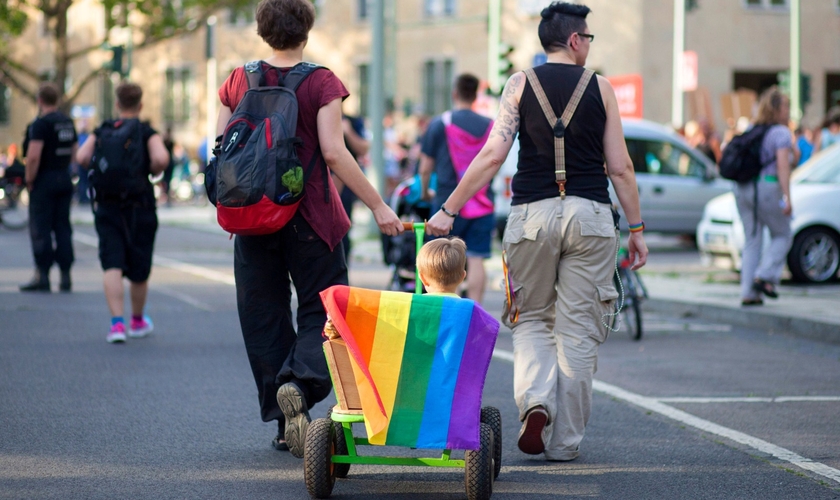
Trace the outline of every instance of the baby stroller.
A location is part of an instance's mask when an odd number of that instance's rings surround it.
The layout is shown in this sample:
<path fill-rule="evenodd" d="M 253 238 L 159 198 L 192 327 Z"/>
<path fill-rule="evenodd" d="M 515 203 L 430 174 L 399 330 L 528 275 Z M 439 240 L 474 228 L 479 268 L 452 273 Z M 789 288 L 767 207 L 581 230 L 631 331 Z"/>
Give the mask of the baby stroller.
<path fill-rule="evenodd" d="M 407 231 L 400 235 L 394 236 L 382 235 L 383 255 L 385 263 L 392 268 L 392 277 L 388 289 L 392 291 L 400 291 L 412 293 L 415 291 L 415 260 L 416 256 L 415 243 L 415 238 L 411 231 Z M 390 201 L 391 208 L 403 221 L 426 221 L 431 215 L 431 204 L 423 200 L 420 190 L 420 178 L 418 174 L 403 181 L 395 188 Z M 436 175 L 432 174 L 430 181 L 430 189 L 434 190 L 436 186 Z"/>
<path fill-rule="evenodd" d="M 419 284 L 414 295 L 338 286 L 327 289 L 321 295 L 330 320 L 324 332 L 327 337 L 324 348 L 338 403 L 325 418 L 312 421 L 307 430 L 304 455 L 304 479 L 311 498 L 329 498 L 337 479 L 347 477 L 351 464 L 390 465 L 459 468 L 464 469 L 466 491 L 468 500 L 487 500 L 492 494 L 493 484 L 501 469 L 502 425 L 500 411 L 493 407 L 480 407 L 483 387 L 500 324 L 471 300 L 420 294 Z M 364 445 L 400 446 L 415 449 L 444 449 L 439 457 L 371 456 L 358 453 Z M 414 229 L 418 251 L 423 241 L 425 223 L 405 223 L 406 229 Z M 352 424 L 364 424 L 368 437 L 354 437 Z M 452 449 L 465 450 L 463 459 L 452 457 Z"/>

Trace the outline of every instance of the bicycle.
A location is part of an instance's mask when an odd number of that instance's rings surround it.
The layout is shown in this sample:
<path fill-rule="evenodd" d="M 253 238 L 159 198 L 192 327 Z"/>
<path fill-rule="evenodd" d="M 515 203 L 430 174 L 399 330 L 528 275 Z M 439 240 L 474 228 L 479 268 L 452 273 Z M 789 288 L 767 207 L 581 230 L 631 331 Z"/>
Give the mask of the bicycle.
<path fill-rule="evenodd" d="M 623 314 L 621 322 L 625 323 L 630 338 L 635 341 L 641 340 L 643 333 L 643 325 L 641 304 L 647 297 L 647 291 L 640 277 L 632 268 L 628 251 L 622 247 L 618 253 L 614 278 L 615 286 L 619 291 L 621 300 L 616 301 L 616 315 Z M 621 323 L 619 323 L 619 327 L 617 331 L 621 329 Z"/>
<path fill-rule="evenodd" d="M 27 188 L 23 183 L 23 179 L 18 177 L 2 177 L 0 180 L 0 223 L 6 228 L 10 230 L 21 230 L 27 227 L 29 221 L 28 214 L 29 194 Z"/>

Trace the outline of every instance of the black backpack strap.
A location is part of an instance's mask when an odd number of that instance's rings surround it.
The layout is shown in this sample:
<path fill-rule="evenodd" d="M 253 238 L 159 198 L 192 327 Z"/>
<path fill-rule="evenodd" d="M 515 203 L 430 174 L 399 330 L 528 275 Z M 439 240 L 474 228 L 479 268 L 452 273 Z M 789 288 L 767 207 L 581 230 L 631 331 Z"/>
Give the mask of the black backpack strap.
<path fill-rule="evenodd" d="M 263 75 L 262 70 L 262 61 L 251 61 L 245 64 L 244 69 L 248 84 L 249 89 L 262 86 Z"/>
<path fill-rule="evenodd" d="M 282 85 L 287 88 L 296 91 L 302 82 L 311 74 L 318 69 L 322 68 L 326 69 L 323 66 L 307 62 L 302 62 L 295 65 L 286 75 L 282 80 Z"/>

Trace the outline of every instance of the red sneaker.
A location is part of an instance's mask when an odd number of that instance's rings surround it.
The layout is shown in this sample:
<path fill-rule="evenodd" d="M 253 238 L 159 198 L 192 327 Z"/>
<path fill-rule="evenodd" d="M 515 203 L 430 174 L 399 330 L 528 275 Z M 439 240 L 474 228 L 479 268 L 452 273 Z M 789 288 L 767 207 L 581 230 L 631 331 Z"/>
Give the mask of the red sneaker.
<path fill-rule="evenodd" d="M 542 454 L 545 450 L 545 446 L 542 436 L 543 431 L 548 422 L 548 413 L 543 407 L 537 406 L 528 411 L 526 417 L 519 435 L 518 444 L 519 449 L 526 454 L 535 455 Z"/>

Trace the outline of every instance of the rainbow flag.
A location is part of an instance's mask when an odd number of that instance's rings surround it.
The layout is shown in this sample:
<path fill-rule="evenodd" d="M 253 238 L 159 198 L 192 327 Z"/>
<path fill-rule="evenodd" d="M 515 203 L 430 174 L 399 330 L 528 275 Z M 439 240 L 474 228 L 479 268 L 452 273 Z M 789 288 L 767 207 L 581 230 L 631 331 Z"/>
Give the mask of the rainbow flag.
<path fill-rule="evenodd" d="M 471 300 L 453 297 L 370 290 L 343 286 L 334 286 L 320 293 L 327 313 L 348 347 L 361 400 L 369 442 L 373 444 L 436 449 L 478 449 L 481 400 L 485 379 L 498 333 L 499 323 Z"/>

